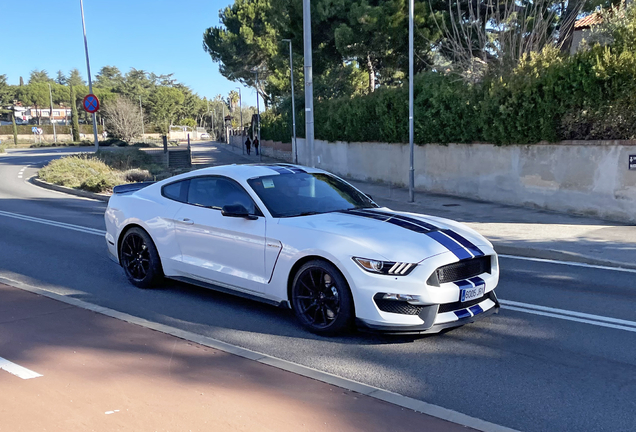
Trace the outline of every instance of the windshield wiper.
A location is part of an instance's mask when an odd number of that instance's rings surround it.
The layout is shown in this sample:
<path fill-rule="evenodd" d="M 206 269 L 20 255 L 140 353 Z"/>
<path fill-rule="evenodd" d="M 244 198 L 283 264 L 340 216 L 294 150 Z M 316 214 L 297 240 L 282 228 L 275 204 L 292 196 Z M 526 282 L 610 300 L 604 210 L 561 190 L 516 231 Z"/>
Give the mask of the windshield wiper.
<path fill-rule="evenodd" d="M 324 213 L 325 212 L 313 211 L 306 211 L 308 212 L 303 212 L 299 214 L 295 215 L 296 216 L 304 216 L 320 214 Z"/>

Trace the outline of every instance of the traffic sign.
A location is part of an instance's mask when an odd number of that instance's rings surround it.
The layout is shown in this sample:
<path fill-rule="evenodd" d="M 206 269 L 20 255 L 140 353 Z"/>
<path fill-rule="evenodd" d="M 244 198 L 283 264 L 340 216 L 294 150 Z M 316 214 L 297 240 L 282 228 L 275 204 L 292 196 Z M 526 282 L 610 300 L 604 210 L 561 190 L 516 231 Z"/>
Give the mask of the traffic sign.
<path fill-rule="evenodd" d="M 32 133 L 37 134 L 38 132 L 38 128 L 34 126 L 33 128 L 32 126 Z"/>
<path fill-rule="evenodd" d="M 100 107 L 99 101 L 97 97 L 93 94 L 88 94 L 83 100 L 83 109 L 89 113 L 94 113 L 98 111 Z"/>

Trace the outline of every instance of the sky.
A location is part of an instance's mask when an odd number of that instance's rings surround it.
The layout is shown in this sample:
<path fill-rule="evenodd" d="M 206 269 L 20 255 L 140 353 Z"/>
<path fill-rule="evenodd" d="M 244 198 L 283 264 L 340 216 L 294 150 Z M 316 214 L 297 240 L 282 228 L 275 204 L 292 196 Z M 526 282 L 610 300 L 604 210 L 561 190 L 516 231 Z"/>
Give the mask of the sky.
<path fill-rule="evenodd" d="M 207 28 L 220 25 L 219 11 L 232 4 L 233 0 L 83 0 L 92 78 L 104 66 L 116 66 L 124 74 L 132 68 L 153 72 L 158 75 L 174 73 L 174 78 L 188 86 L 202 97 L 212 98 L 219 94 L 224 96 L 240 85 L 244 105 L 256 106 L 255 90 L 227 80 L 219 72 L 219 67 L 202 48 L 203 34 Z M 17 85 L 21 75 L 27 83 L 31 70 L 46 70 L 51 78 L 56 78 L 58 69 L 66 73 L 77 67 L 86 81 L 87 73 L 79 0 L 33 0 L 29 2 L 1 0 L 0 15 L 5 23 L 14 22 L 10 29 L 6 27 L 0 51 L 0 74 L 6 74 L 9 85 Z"/>

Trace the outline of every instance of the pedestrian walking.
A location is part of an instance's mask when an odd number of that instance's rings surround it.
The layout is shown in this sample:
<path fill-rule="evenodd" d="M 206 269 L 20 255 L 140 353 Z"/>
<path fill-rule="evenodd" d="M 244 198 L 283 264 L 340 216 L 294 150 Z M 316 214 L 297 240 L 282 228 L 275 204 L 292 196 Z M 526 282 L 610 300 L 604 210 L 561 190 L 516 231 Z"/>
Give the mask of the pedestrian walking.
<path fill-rule="evenodd" d="M 253 144 L 255 149 L 256 155 L 259 155 L 259 142 L 258 137 L 255 137 Z"/>
<path fill-rule="evenodd" d="M 246 141 L 245 143 L 247 155 L 250 155 L 251 151 L 251 142 L 249 136 L 248 136 Z"/>

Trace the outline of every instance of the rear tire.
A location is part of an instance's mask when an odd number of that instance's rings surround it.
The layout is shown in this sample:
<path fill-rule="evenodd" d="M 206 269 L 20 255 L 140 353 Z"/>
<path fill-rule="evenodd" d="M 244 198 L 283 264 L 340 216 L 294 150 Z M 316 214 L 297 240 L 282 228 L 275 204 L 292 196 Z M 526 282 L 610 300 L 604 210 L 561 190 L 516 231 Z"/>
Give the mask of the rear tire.
<path fill-rule="evenodd" d="M 335 266 L 328 262 L 320 260 L 313 260 L 306 263 L 297 271 L 292 284 L 291 299 L 293 309 L 296 316 L 303 326 L 313 333 L 321 335 L 333 335 L 349 328 L 354 314 L 353 301 L 349 287 L 345 279 Z"/>
<path fill-rule="evenodd" d="M 159 255 L 153 241 L 147 232 L 142 229 L 134 226 L 125 233 L 121 243 L 120 252 L 120 262 L 129 281 L 134 285 L 140 288 L 151 288 L 159 285 L 163 278 L 163 272 Z"/>

